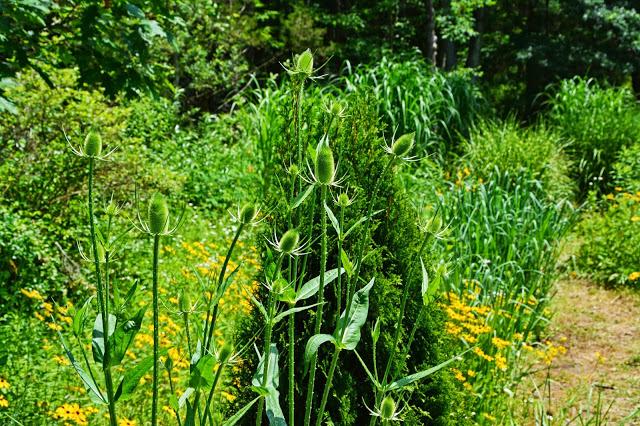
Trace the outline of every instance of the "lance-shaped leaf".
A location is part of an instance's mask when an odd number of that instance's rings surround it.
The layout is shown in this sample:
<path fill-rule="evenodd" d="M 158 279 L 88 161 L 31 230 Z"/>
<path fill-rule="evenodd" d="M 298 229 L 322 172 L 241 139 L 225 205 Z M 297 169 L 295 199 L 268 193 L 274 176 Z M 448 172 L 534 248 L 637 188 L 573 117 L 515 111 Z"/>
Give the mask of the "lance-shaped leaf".
<path fill-rule="evenodd" d="M 153 354 L 143 359 L 136 365 L 132 368 L 126 371 L 120 383 L 114 396 L 114 400 L 125 400 L 130 397 L 137 386 L 140 380 L 153 365 L 154 359 Z M 167 349 L 160 351 L 159 356 L 162 356 L 167 353 Z"/>
<path fill-rule="evenodd" d="M 374 283 L 374 277 L 367 285 L 359 290 L 354 294 L 348 315 L 345 310 L 339 319 L 336 334 L 339 339 L 340 344 L 344 349 L 351 350 L 355 349 L 361 337 L 361 328 L 366 321 L 368 313 L 369 301 L 369 293 Z"/>
<path fill-rule="evenodd" d="M 367 220 L 368 220 L 369 217 L 365 216 L 356 221 L 347 231 L 346 231 L 342 237 L 344 239 L 360 225 Z M 385 210 L 379 210 L 374 212 L 373 212 L 371 216 L 370 217 L 373 217 L 378 214 Z"/>
<path fill-rule="evenodd" d="M 306 375 L 309 363 L 311 362 L 312 357 L 316 355 L 320 345 L 326 342 L 332 342 L 335 346 L 336 340 L 334 336 L 326 334 L 316 334 L 309 339 L 306 345 L 304 359 L 304 374 Z"/>
<path fill-rule="evenodd" d="M 140 329 L 146 309 L 146 307 L 143 307 L 131 318 L 125 321 L 120 321 L 117 323 L 115 331 L 109 339 L 110 345 L 110 365 L 115 366 L 120 364 L 135 336 Z"/>
<path fill-rule="evenodd" d="M 65 352 L 70 362 L 80 377 L 84 385 L 88 392 L 91 399 L 95 402 L 101 404 L 106 404 L 108 403 L 106 398 L 99 389 L 97 385 L 90 375 L 85 372 L 80 365 L 75 359 L 72 353 L 69 349 L 61 333 L 58 330 L 58 334 Z"/>
<path fill-rule="evenodd" d="M 450 359 L 438 365 L 433 367 L 404 377 L 391 383 L 385 390 L 392 391 L 401 389 L 415 382 L 431 375 L 437 372 L 443 368 L 457 360 L 461 360 L 461 357 L 470 350 L 468 349 L 461 354 Z"/>
<path fill-rule="evenodd" d="M 102 318 L 100 313 L 98 313 L 94 322 L 94 326 L 92 336 L 92 349 L 94 361 L 97 363 L 102 363 L 104 360 L 104 334 L 103 329 Z M 117 318 L 113 315 L 109 313 L 109 330 L 107 338 L 111 338 L 115 330 L 116 326 Z"/>
<path fill-rule="evenodd" d="M 347 254 L 344 250 L 341 250 L 340 254 L 343 266 L 349 278 L 353 277 L 353 265 L 349 258 Z"/>
<path fill-rule="evenodd" d="M 306 189 L 298 194 L 298 195 L 292 202 L 291 208 L 292 210 L 296 208 L 301 204 L 303 203 L 306 198 L 310 195 L 313 190 L 315 186 L 313 185 L 309 185 Z"/>
<path fill-rule="evenodd" d="M 331 223 L 335 230 L 339 238 L 341 238 L 341 232 L 338 221 L 334 214 L 326 203 L 324 203 L 324 208 L 329 218 Z"/>
<path fill-rule="evenodd" d="M 269 357 L 269 362 L 267 370 L 266 384 L 263 388 L 264 378 L 264 364 L 266 357 L 264 355 L 260 359 L 257 371 L 252 380 L 252 384 L 259 389 L 266 389 L 267 393 L 265 397 L 266 413 L 269 420 L 269 424 L 273 426 L 286 426 L 286 422 L 281 408 L 279 402 L 279 393 L 277 389 L 279 381 L 278 351 L 275 342 L 270 346 Z"/>
<path fill-rule="evenodd" d="M 231 417 L 226 420 L 221 426 L 233 426 L 239 422 L 242 418 L 253 406 L 256 402 L 260 400 L 260 397 L 258 397 L 248 403 L 237 412 Z"/>
<path fill-rule="evenodd" d="M 289 315 L 306 310 L 319 305 L 318 303 L 311 305 L 291 308 L 284 311 L 279 314 L 274 318 L 273 323 L 274 325 Z"/>
<path fill-rule="evenodd" d="M 427 299 L 426 299 L 429 289 L 429 277 L 423 261 L 421 257 L 420 259 L 422 274 L 422 280 L 421 293 L 423 300 L 424 303 L 426 304 Z"/>
<path fill-rule="evenodd" d="M 296 303 L 302 300 L 308 299 L 317 293 L 319 289 L 320 283 L 320 276 L 317 276 L 304 284 L 298 291 L 295 300 Z M 338 276 L 338 268 L 324 272 L 324 284 L 325 286 L 335 280 Z M 342 268 L 340 270 L 340 274 L 344 273 L 346 269 Z"/>
<path fill-rule="evenodd" d="M 82 307 L 76 310 L 73 317 L 72 324 L 72 328 L 74 335 L 78 337 L 82 336 L 85 327 L 87 315 L 88 310 L 91 302 L 94 296 L 90 296 L 85 302 Z"/>

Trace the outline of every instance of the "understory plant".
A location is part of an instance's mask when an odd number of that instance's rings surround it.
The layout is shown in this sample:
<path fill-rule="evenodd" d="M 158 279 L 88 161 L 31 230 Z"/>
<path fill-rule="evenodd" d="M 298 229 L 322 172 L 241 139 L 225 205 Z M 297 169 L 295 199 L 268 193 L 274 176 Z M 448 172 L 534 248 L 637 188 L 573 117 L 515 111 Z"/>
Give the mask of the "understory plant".
<path fill-rule="evenodd" d="M 290 69 L 292 106 L 290 128 L 273 149 L 286 162 L 274 174 L 264 199 L 247 203 L 237 210 L 235 231 L 219 270 L 202 274 L 194 270 L 199 287 L 195 297 L 186 288 L 179 302 L 189 368 L 187 377 L 173 376 L 174 358 L 161 346 L 159 290 L 161 254 L 172 250 L 160 246 L 163 237 L 173 234 L 181 224 L 184 213 L 172 218 L 166 198 L 158 192 L 149 197 L 147 210 L 140 209 L 136 193 L 136 221 L 115 233 L 119 207 L 113 203 L 105 209 L 105 224 L 97 223 L 94 203 L 94 178 L 97 161 L 106 161 L 113 150 L 104 155 L 100 135 L 92 130 L 75 153 L 88 161 L 88 212 L 91 244 L 85 255 L 94 265 L 98 312 L 92 332 L 92 356 L 104 378 L 97 380 L 82 343 L 84 325 L 92 307 L 92 297 L 73 315 L 73 332 L 85 365 L 78 363 L 60 333 L 68 357 L 94 401 L 108 407 L 110 425 L 118 424 L 116 403 L 129 397 L 147 371 L 151 370 L 150 424 L 158 424 L 159 388 L 165 377 L 159 371 L 164 366 L 171 396 L 162 408 L 172 414 L 179 425 L 236 424 L 246 416 L 258 423 L 320 425 L 327 420 L 344 424 L 388 422 L 408 419 L 417 424 L 425 419 L 446 418 L 447 390 L 430 376 L 460 359 L 449 351 L 437 351 L 442 324 L 433 319 L 441 312 L 434 303 L 445 269 L 434 266 L 429 254 L 441 232 L 442 223 L 430 215 L 417 215 L 394 179 L 399 170 L 414 159 L 415 133 L 405 133 L 384 143 L 369 97 L 361 93 L 349 99 L 327 97 L 313 121 L 304 114 L 305 86 L 317 78 L 310 50 L 296 56 Z M 152 354 L 114 380 L 113 367 L 119 366 L 140 328 L 147 308 L 135 283 L 123 299 L 111 284 L 111 263 L 132 226 L 153 238 L 150 297 L 153 316 Z M 245 229 L 261 224 L 270 236 L 264 245 L 263 268 L 258 278 L 263 291 L 246 291 L 259 325 L 230 341 L 220 342 L 220 307 L 242 264 L 229 265 Z M 219 398 L 227 379 L 240 366 L 251 369 L 252 377 L 242 390 L 254 394 L 229 411 Z M 281 370 L 281 349 L 286 347 L 286 369 Z M 140 309 L 129 315 L 135 298 Z M 370 310 L 375 310 L 376 322 L 370 320 Z M 439 404 L 424 407 L 425 399 Z M 353 386 L 355 380 L 368 386 Z"/>

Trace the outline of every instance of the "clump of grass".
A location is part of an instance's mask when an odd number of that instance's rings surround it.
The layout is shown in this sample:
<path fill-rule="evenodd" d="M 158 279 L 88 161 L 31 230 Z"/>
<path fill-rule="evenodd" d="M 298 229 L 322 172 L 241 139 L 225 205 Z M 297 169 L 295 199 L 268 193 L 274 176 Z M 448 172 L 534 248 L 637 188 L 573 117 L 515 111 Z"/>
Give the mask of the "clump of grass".
<path fill-rule="evenodd" d="M 563 198 L 570 199 L 573 191 L 573 184 L 569 176 L 570 164 L 564 152 L 560 138 L 551 131 L 542 123 L 534 127 L 522 128 L 512 117 L 504 121 L 484 121 L 476 126 L 471 133 L 463 148 L 464 153 L 463 164 L 467 165 L 475 175 L 486 181 L 491 180 L 492 174 L 505 175 L 516 179 L 520 177 L 537 180 L 541 183 L 544 192 L 554 199 L 558 200 Z"/>
<path fill-rule="evenodd" d="M 566 149 L 574 164 L 573 173 L 578 182 L 580 198 L 584 198 L 589 191 L 594 189 L 604 193 L 611 184 L 612 165 L 621 149 L 634 143 L 640 138 L 640 120 L 638 120 L 639 110 L 633 95 L 627 88 L 604 87 L 594 80 L 577 77 L 570 80 L 565 80 L 551 90 L 547 103 L 549 107 L 548 118 L 550 123 L 566 141 L 567 145 Z"/>

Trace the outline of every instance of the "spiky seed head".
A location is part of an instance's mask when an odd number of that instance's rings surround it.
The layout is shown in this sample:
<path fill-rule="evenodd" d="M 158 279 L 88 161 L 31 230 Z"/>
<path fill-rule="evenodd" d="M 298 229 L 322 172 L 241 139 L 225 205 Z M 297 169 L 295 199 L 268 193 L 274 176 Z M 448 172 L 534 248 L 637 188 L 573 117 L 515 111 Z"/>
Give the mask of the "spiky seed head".
<path fill-rule="evenodd" d="M 218 361 L 222 364 L 226 363 L 233 353 L 233 345 L 230 343 L 226 342 L 220 349 Z"/>
<path fill-rule="evenodd" d="M 252 222 L 255 218 L 257 213 L 255 204 L 246 204 L 241 208 L 240 215 L 240 219 L 241 223 L 246 224 L 248 224 Z"/>
<path fill-rule="evenodd" d="M 440 216 L 436 216 L 431 219 L 429 223 L 428 230 L 431 234 L 435 235 L 439 233 L 442 229 L 443 223 L 442 219 Z"/>
<path fill-rule="evenodd" d="M 340 193 L 338 197 L 337 202 L 338 206 L 345 208 L 349 206 L 351 202 L 348 195 L 345 193 Z"/>
<path fill-rule="evenodd" d="M 415 132 L 405 134 L 399 137 L 392 145 L 391 150 L 393 154 L 399 157 L 403 157 L 407 155 L 413 147 L 415 138 Z"/>
<path fill-rule="evenodd" d="M 190 299 L 187 293 L 186 292 L 182 292 L 179 299 L 179 307 L 181 312 L 189 312 L 191 308 L 191 304 Z"/>
<path fill-rule="evenodd" d="M 296 71 L 300 72 L 309 76 L 313 73 L 313 56 L 309 48 L 305 51 L 298 55 L 296 63 Z"/>
<path fill-rule="evenodd" d="M 105 263 L 106 259 L 106 251 L 103 245 L 104 244 L 99 243 L 97 244 L 96 245 L 96 251 L 98 256 L 97 256 L 100 263 Z"/>
<path fill-rule="evenodd" d="M 148 211 L 148 222 L 149 230 L 152 235 L 159 235 L 166 231 L 168 227 L 169 211 L 165 197 L 159 193 L 155 193 L 149 202 Z"/>
<path fill-rule="evenodd" d="M 333 183 L 335 172 L 335 165 L 332 151 L 328 144 L 322 144 L 316 155 L 315 168 L 315 175 L 318 182 L 323 185 L 329 185 Z"/>
<path fill-rule="evenodd" d="M 300 168 L 295 164 L 291 164 L 288 169 L 288 173 L 292 176 L 296 176 L 299 175 L 300 171 Z"/>
<path fill-rule="evenodd" d="M 380 416 L 385 420 L 391 420 L 395 414 L 396 406 L 395 402 L 391 396 L 386 396 L 381 404 L 380 411 Z"/>
<path fill-rule="evenodd" d="M 281 252 L 286 254 L 290 254 L 295 251 L 298 246 L 300 237 L 298 231 L 294 229 L 289 229 L 291 230 L 286 231 L 280 240 L 278 248 Z"/>
<path fill-rule="evenodd" d="M 89 157 L 96 157 L 100 155 L 102 151 L 102 139 L 99 133 L 92 130 L 86 135 L 84 143 L 84 148 L 83 150 L 85 155 Z"/>

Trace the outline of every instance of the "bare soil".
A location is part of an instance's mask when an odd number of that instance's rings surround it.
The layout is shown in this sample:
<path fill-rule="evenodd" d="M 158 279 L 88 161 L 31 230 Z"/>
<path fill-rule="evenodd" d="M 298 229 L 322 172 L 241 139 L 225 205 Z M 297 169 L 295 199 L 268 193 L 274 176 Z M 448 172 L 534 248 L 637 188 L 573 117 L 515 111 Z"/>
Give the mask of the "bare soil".
<path fill-rule="evenodd" d="M 565 419 L 575 418 L 581 410 L 593 411 L 598 393 L 601 394 L 605 409 L 613 402 L 604 424 L 618 424 L 640 408 L 640 295 L 636 292 L 606 289 L 584 280 L 575 278 L 566 278 L 556 282 L 557 293 L 552 304 L 554 315 L 549 328 L 553 341 L 560 342 L 569 349 L 554 361 L 551 375 L 549 415 L 562 409 Z M 632 419 L 625 420 L 624 424 L 640 425 L 640 414 Z"/>

